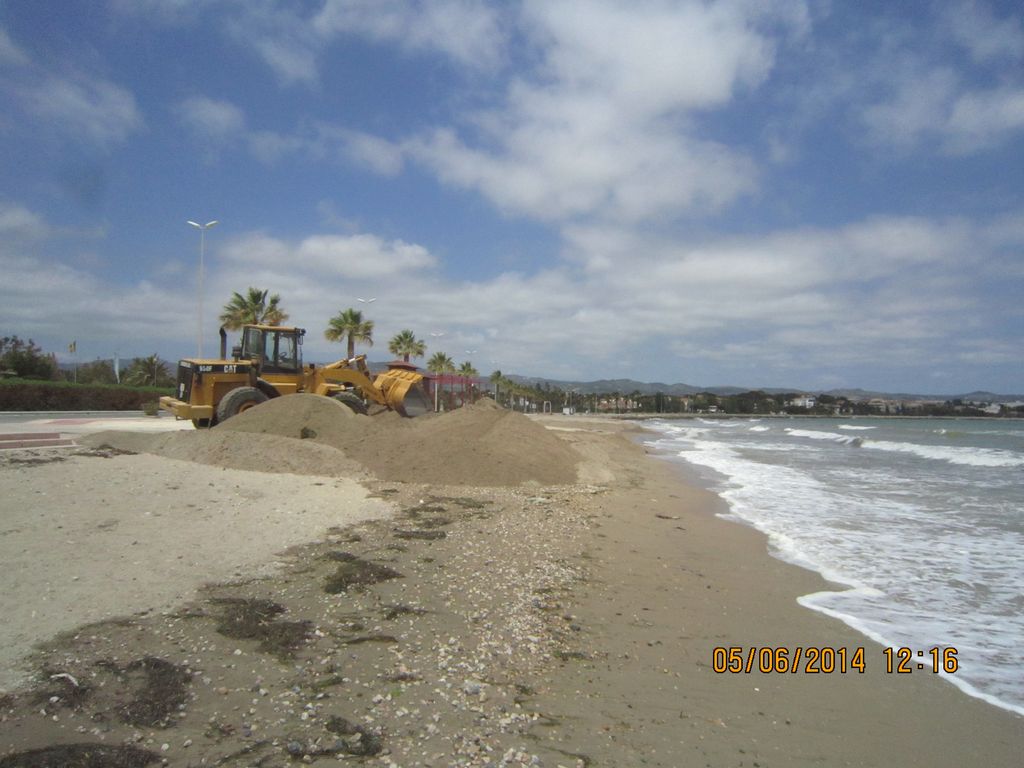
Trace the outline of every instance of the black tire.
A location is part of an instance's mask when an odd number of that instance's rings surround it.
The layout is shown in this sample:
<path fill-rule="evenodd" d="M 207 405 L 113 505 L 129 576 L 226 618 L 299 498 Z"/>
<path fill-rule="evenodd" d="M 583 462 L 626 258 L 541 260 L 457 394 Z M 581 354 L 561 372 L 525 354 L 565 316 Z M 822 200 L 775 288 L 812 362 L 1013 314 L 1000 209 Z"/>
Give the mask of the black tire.
<path fill-rule="evenodd" d="M 192 423 L 195 429 L 206 429 L 212 427 L 211 419 L 192 419 Z"/>
<path fill-rule="evenodd" d="M 268 399 L 278 398 L 280 394 L 274 386 L 262 378 L 257 380 L 256 387 L 267 396 Z"/>
<path fill-rule="evenodd" d="M 216 409 L 216 419 L 219 424 L 236 415 L 269 400 L 267 395 L 255 387 L 246 386 L 233 389 L 222 398 Z"/>
<path fill-rule="evenodd" d="M 343 391 L 335 394 L 331 397 L 342 403 L 351 409 L 355 413 L 361 415 L 368 415 L 368 409 L 366 403 L 353 392 Z"/>

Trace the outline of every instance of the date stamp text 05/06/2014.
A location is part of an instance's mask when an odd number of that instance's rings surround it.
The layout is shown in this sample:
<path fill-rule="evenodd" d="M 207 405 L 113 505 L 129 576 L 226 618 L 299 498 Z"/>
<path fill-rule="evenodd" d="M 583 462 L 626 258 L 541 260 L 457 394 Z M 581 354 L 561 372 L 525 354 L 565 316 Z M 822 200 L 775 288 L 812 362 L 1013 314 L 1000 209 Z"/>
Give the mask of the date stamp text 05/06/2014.
<path fill-rule="evenodd" d="M 862 647 L 797 646 L 791 647 L 719 646 L 712 649 L 712 668 L 715 673 L 814 674 L 851 673 L 864 673 L 870 664 L 868 652 Z M 879 662 L 883 663 L 887 674 L 909 674 L 916 671 L 953 674 L 959 669 L 958 652 L 955 647 L 935 646 L 924 650 L 917 650 L 907 647 L 886 647 L 881 649 Z"/>

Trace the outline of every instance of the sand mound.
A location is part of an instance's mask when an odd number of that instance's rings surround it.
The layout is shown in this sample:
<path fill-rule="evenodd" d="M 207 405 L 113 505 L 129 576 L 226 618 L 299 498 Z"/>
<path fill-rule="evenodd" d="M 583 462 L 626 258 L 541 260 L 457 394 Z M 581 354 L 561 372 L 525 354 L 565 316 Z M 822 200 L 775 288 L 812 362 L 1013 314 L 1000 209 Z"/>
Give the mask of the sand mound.
<path fill-rule="evenodd" d="M 241 440 L 236 433 L 220 433 L 213 429 L 191 432 L 185 431 L 155 435 L 147 435 L 129 432 L 106 431 L 87 436 L 80 441 L 85 445 L 95 447 L 110 447 L 116 450 L 152 454 L 165 457 L 232 469 L 308 475 L 358 477 L 364 473 L 361 466 L 349 459 L 337 449 L 317 442 L 270 435 L 254 434 Z"/>
<path fill-rule="evenodd" d="M 523 415 L 503 409 L 487 399 L 452 412 L 407 419 L 389 411 L 373 416 L 357 415 L 337 401 L 322 396 L 299 394 L 274 399 L 241 414 L 210 430 L 149 435 L 115 432 L 98 433 L 83 441 L 92 446 L 106 445 L 116 449 L 147 453 L 236 469 L 357 477 L 367 470 L 382 480 L 450 485 L 501 486 L 533 482 L 550 485 L 576 482 L 579 455 L 569 444 Z"/>
<path fill-rule="evenodd" d="M 335 399 L 312 394 L 296 394 L 269 400 L 256 408 L 252 408 L 215 427 L 212 431 L 218 433 L 225 431 L 267 434 L 300 439 L 316 438 L 325 433 L 343 431 L 356 414 L 350 409 Z"/>
<path fill-rule="evenodd" d="M 296 395 L 273 400 L 219 425 L 212 432 L 245 432 L 294 437 L 303 434 L 311 440 L 338 449 L 367 468 L 380 479 L 410 482 L 460 485 L 516 485 L 531 481 L 543 484 L 575 483 L 578 454 L 558 437 L 521 414 L 505 410 L 487 399 L 449 413 L 406 419 L 393 412 L 370 416 L 355 415 L 335 401 L 311 395 Z"/>

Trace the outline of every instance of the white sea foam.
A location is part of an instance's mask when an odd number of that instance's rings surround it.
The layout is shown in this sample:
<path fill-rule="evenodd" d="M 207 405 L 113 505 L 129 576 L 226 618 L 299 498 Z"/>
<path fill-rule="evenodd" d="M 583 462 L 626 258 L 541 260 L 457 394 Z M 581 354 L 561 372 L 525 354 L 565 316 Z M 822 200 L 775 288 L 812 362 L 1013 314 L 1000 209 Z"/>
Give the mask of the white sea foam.
<path fill-rule="evenodd" d="M 770 430 L 770 427 L 766 426 L 754 426 L 749 428 L 749 431 L 754 432 L 765 432 Z"/>
<path fill-rule="evenodd" d="M 831 432 L 790 428 L 786 428 L 785 432 L 794 437 L 799 437 L 820 440 L 826 440 L 850 445 L 859 444 L 860 438 Z"/>
<path fill-rule="evenodd" d="M 945 461 L 957 465 L 984 467 L 1009 467 L 1024 466 L 1024 456 L 1003 450 L 961 446 L 948 446 L 926 445 L 903 442 L 869 440 L 865 439 L 862 444 L 863 447 L 877 450 L 911 454 L 927 459 Z"/>
<path fill-rule="evenodd" d="M 854 431 L 868 430 L 872 430 L 878 428 L 875 426 L 866 426 L 856 425 L 842 424 L 837 427 L 840 429 Z"/>
<path fill-rule="evenodd" d="M 715 471 L 707 477 L 729 505 L 730 514 L 766 533 L 773 555 L 819 572 L 826 578 L 849 589 L 802 596 L 800 604 L 836 618 L 885 645 L 927 649 L 935 646 L 960 648 L 960 672 L 946 678 L 968 694 L 1024 715 L 1024 685 L 1016 661 L 1024 635 L 1024 523 L 1024 494 L 1008 468 L 1024 464 L 1017 441 L 1000 441 L 1000 449 L 971 447 L 981 431 L 972 423 L 951 425 L 950 445 L 919 444 L 929 428 L 918 423 L 889 420 L 879 423 L 878 433 L 898 439 L 872 440 L 822 429 L 803 429 L 806 420 L 773 423 L 771 433 L 749 427 L 739 432 L 692 426 L 674 430 L 656 443 L 692 464 Z M 847 451 L 852 439 L 877 451 Z"/>

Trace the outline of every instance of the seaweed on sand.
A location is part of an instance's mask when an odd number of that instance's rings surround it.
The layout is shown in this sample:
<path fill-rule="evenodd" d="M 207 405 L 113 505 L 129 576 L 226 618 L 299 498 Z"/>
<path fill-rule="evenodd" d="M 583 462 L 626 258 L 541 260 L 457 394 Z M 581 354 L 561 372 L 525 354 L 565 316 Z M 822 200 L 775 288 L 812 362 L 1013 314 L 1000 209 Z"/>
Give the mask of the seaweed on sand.
<path fill-rule="evenodd" d="M 10 754 L 0 759 L 0 768 L 142 768 L 154 762 L 160 762 L 160 756 L 150 751 L 132 746 L 89 743 L 73 743 L 28 750 Z"/>
<path fill-rule="evenodd" d="M 337 570 L 327 578 L 324 587 L 324 591 L 329 594 L 338 594 L 346 591 L 353 586 L 365 586 L 392 579 L 403 578 L 403 574 L 385 565 L 365 560 L 347 552 L 332 552 L 327 555 L 328 559 L 338 562 Z"/>
<path fill-rule="evenodd" d="M 155 727 L 166 727 L 169 723 L 169 719 L 186 700 L 186 688 L 191 678 L 188 672 L 180 666 L 166 660 L 150 656 L 131 662 L 121 673 L 135 683 L 132 687 L 138 691 L 133 699 L 120 708 L 119 715 L 123 722 L 133 725 Z"/>
<path fill-rule="evenodd" d="M 275 618 L 285 611 L 283 606 L 270 600 L 255 598 L 238 598 L 224 597 L 210 600 L 222 610 L 215 630 L 226 637 L 259 641 L 258 650 L 284 660 L 293 657 L 296 651 L 304 645 L 309 636 L 312 625 L 310 621 L 286 621 Z"/>

